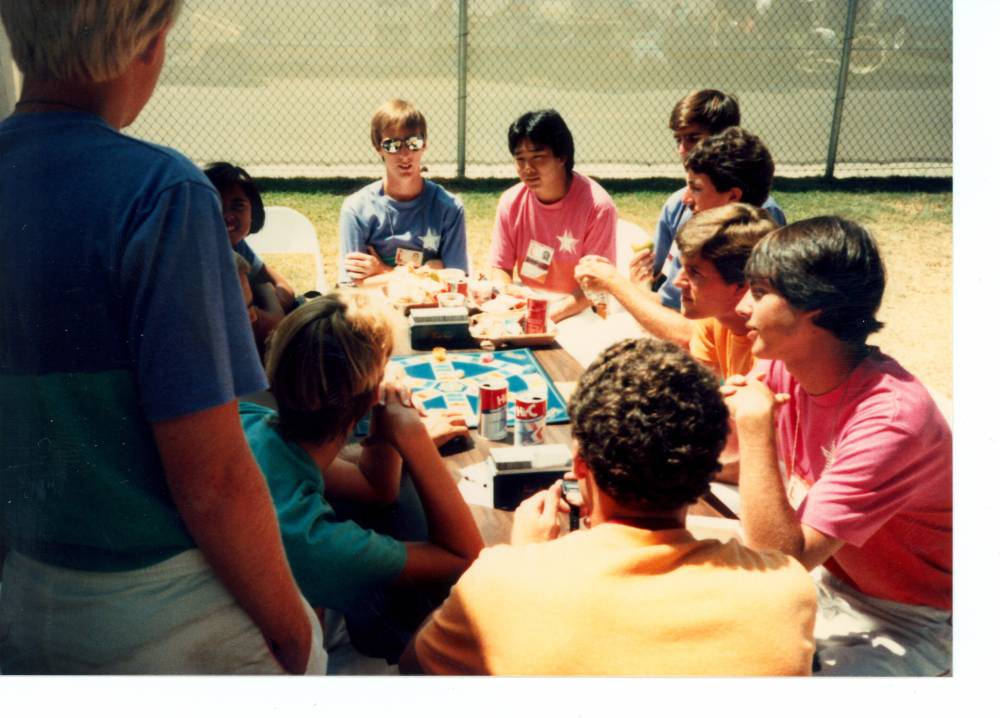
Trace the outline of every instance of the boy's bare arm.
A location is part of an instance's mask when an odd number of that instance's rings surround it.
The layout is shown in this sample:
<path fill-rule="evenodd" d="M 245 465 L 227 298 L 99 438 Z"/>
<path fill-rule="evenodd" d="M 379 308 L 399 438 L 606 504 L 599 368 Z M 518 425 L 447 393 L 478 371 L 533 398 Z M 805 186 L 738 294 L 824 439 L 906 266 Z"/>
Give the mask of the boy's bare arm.
<path fill-rule="evenodd" d="M 388 443 L 372 442 L 362 448 L 358 454 L 352 451 L 339 455 L 323 472 L 325 495 L 330 499 L 345 499 L 367 503 L 387 505 L 398 499 L 402 462 L 401 456 Z"/>
<path fill-rule="evenodd" d="M 295 304 L 295 292 L 287 280 L 275 270 L 266 264 L 262 266 L 259 277 L 263 281 L 273 284 L 275 293 L 280 304 L 281 309 L 286 313 L 292 310 Z"/>
<path fill-rule="evenodd" d="M 467 568 L 483 548 L 482 538 L 467 505 L 459 492 L 456 484 L 415 409 L 404 406 L 395 391 L 388 391 L 385 408 L 386 436 L 402 457 L 410 472 L 425 513 L 429 532 L 429 543 L 411 543 L 407 545 L 407 558 L 401 579 L 406 580 L 455 579 Z"/>
<path fill-rule="evenodd" d="M 579 287 L 574 293 L 561 298 L 553 303 L 549 316 L 553 322 L 558 322 L 562 320 L 576 315 L 589 308 L 590 302 Z"/>
<path fill-rule="evenodd" d="M 490 267 L 490 280 L 495 283 L 501 286 L 504 286 L 513 282 L 513 273 L 498 267 Z"/>
<path fill-rule="evenodd" d="M 275 285 L 268 281 L 255 283 L 252 288 L 254 305 L 254 310 L 256 317 L 254 324 L 255 337 L 265 338 L 277 328 L 286 313 L 280 302 Z"/>
<path fill-rule="evenodd" d="M 275 513 L 268 489 L 243 435 L 235 401 L 182 417 L 153 423 L 153 431 L 171 494 L 187 527 L 206 559 L 260 629 L 279 662 L 288 672 L 304 674 L 310 654 L 311 638 L 310 623 L 283 550 Z"/>
<path fill-rule="evenodd" d="M 655 293 L 633 283 L 619 273 L 615 267 L 602 257 L 589 256 L 581 259 L 576 268 L 575 273 L 577 281 L 588 281 L 592 289 L 609 291 L 646 331 L 658 338 L 670 341 L 685 349 L 689 347 L 690 341 L 693 334 L 693 321 L 671 308 L 663 306 Z"/>

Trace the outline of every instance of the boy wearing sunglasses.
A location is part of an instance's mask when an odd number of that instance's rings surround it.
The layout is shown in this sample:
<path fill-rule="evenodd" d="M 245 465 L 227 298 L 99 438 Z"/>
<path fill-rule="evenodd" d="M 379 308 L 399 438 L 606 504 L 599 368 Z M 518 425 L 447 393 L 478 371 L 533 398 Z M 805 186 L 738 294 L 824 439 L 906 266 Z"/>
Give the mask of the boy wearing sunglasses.
<path fill-rule="evenodd" d="M 460 200 L 437 184 L 421 177 L 421 161 L 427 146 L 426 119 L 411 103 L 395 98 L 375 110 L 371 123 L 371 142 L 385 166 L 384 178 L 366 186 L 345 199 L 340 214 L 340 261 L 339 278 L 342 283 L 362 283 L 399 265 L 457 268 L 469 273 L 464 210 Z"/>

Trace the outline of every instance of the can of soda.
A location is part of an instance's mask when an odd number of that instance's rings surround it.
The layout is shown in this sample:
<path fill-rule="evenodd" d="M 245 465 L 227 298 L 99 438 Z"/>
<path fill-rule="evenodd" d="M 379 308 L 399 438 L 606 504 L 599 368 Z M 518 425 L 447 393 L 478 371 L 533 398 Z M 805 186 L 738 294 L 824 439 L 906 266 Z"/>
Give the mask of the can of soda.
<path fill-rule="evenodd" d="M 457 293 L 467 297 L 469 293 L 468 279 L 464 278 L 459 279 L 449 279 L 448 281 L 449 291 L 453 293 Z"/>
<path fill-rule="evenodd" d="M 534 296 L 528 296 L 526 303 L 526 308 L 524 330 L 526 334 L 545 334 L 547 327 L 547 314 L 548 300 L 546 299 Z"/>
<path fill-rule="evenodd" d="M 524 392 L 516 396 L 515 401 L 514 446 L 525 446 L 543 443 L 543 430 L 546 424 L 547 399 L 545 395 L 528 392 Z"/>
<path fill-rule="evenodd" d="M 495 441 L 501 441 L 505 439 L 507 434 L 507 405 L 508 385 L 505 380 L 499 379 L 481 383 L 479 389 L 479 432 L 484 438 Z"/>

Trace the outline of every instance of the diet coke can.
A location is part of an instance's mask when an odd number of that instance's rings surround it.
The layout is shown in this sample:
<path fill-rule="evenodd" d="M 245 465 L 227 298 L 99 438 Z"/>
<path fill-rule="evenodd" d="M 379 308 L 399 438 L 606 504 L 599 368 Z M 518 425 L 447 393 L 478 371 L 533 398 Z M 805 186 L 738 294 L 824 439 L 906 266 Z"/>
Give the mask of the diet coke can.
<path fill-rule="evenodd" d="M 525 334 L 545 334 L 547 327 L 547 314 L 548 300 L 539 297 L 529 296 L 526 303 L 526 308 L 524 328 Z"/>
<path fill-rule="evenodd" d="M 518 395 L 515 399 L 514 446 L 525 446 L 543 443 L 543 430 L 546 424 L 547 400 L 546 395 L 525 392 Z"/>
<path fill-rule="evenodd" d="M 507 434 L 507 407 L 508 385 L 504 379 L 481 382 L 479 389 L 479 432 L 484 438 L 495 441 L 503 441 Z"/>

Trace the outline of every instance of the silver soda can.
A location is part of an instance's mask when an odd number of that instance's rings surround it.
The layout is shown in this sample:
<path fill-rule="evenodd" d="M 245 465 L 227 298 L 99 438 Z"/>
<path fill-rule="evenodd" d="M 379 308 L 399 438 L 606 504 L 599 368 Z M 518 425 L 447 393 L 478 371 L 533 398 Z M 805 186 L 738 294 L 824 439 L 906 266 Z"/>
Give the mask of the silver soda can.
<path fill-rule="evenodd" d="M 504 379 L 481 382 L 479 389 L 479 432 L 484 438 L 495 441 L 503 441 L 507 435 L 507 408 L 508 384 Z"/>
<path fill-rule="evenodd" d="M 542 434 L 546 424 L 547 400 L 546 395 L 527 392 L 518 395 L 515 399 L 514 446 L 526 446 L 544 443 Z"/>

